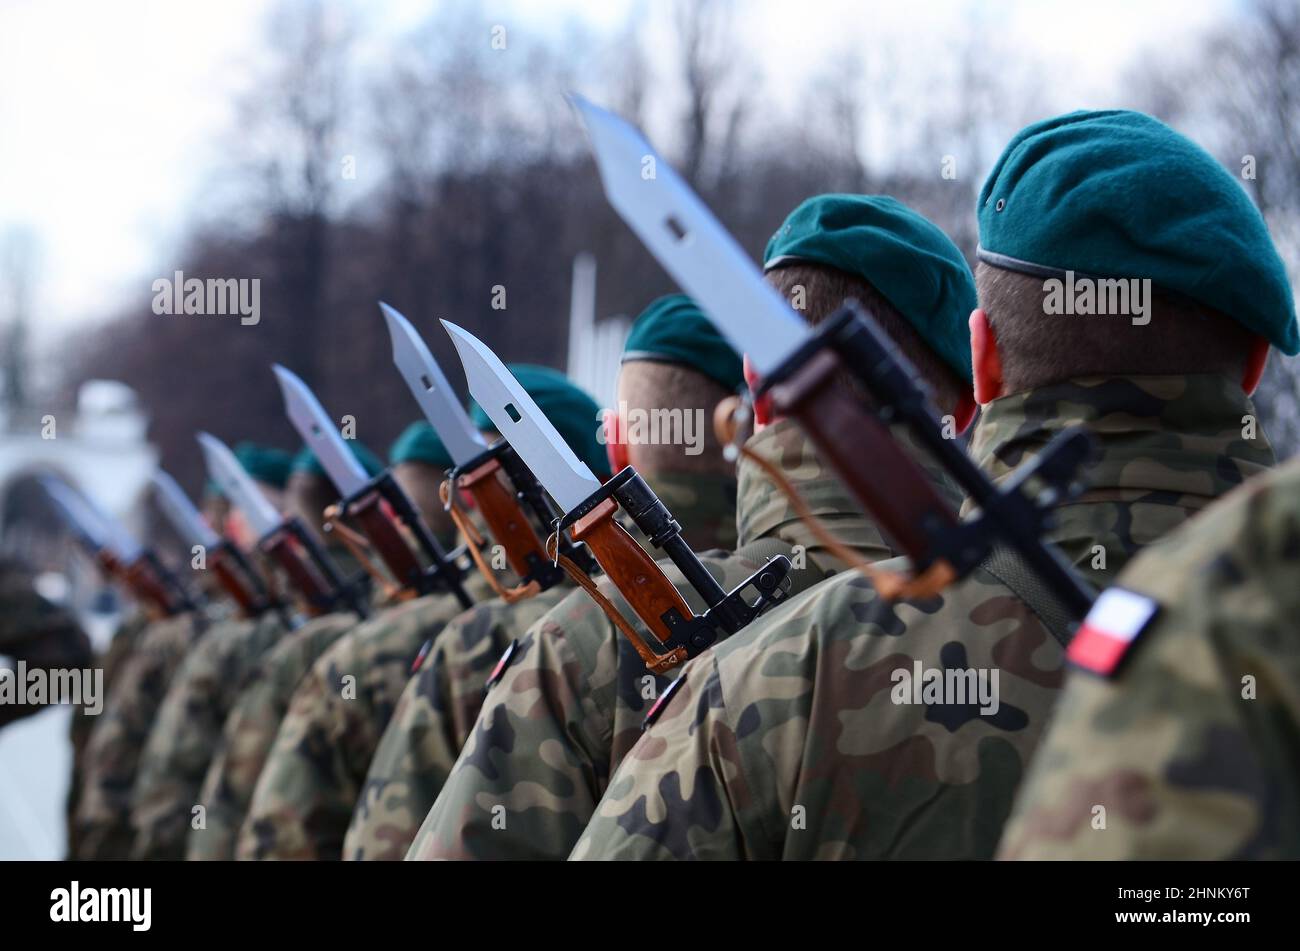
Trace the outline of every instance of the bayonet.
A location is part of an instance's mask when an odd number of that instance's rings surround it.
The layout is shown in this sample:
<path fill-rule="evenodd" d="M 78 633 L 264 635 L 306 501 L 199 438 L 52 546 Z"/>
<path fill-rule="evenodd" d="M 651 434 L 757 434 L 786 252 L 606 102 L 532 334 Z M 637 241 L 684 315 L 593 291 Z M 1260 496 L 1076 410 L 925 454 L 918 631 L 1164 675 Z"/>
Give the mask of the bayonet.
<path fill-rule="evenodd" d="M 136 541 L 122 525 L 66 483 L 49 476 L 41 476 L 39 482 L 77 541 L 110 578 L 126 586 L 153 617 L 168 617 L 194 608 L 194 602 L 172 573 L 168 571 L 155 554 Z"/>
<path fill-rule="evenodd" d="M 259 574 L 244 554 L 234 542 L 219 535 L 210 527 L 182 489 L 166 471 L 158 470 L 151 478 L 159 506 L 183 540 L 204 550 L 204 566 L 210 566 L 218 581 L 235 602 L 245 617 L 254 618 L 273 608 L 279 608 Z"/>
<path fill-rule="evenodd" d="M 196 435 L 206 460 L 210 476 L 231 502 L 246 518 L 258 539 L 255 548 L 282 568 L 297 591 L 304 610 L 311 616 L 319 616 L 345 607 L 363 618 L 368 614 L 364 593 L 358 585 L 345 583 L 335 565 L 300 519 L 282 517 L 265 497 L 226 445 L 208 433 L 201 432 Z"/>
<path fill-rule="evenodd" d="M 394 362 L 427 419 L 446 446 L 455 466 L 447 474 L 453 488 L 468 492 L 484 520 L 493 541 L 501 545 L 512 570 L 520 580 L 520 589 L 545 590 L 564 579 L 564 570 L 546 553 L 542 538 L 558 514 L 537 479 L 504 438 L 489 446 L 470 420 L 438 363 L 417 331 L 404 316 L 382 301 L 380 305 L 391 337 Z M 596 568 L 586 548 L 561 538 L 559 553 L 589 572 Z M 538 524 L 532 524 L 521 506 L 521 500 L 532 512 Z M 491 572 L 476 558 L 490 582 Z M 501 472 L 509 481 L 510 487 L 502 483 Z"/>
<path fill-rule="evenodd" d="M 577 96 L 570 97 L 587 129 L 609 202 L 664 267 L 738 349 L 746 354 L 763 381 L 758 393 L 772 396 L 774 411 L 797 419 L 860 501 L 919 570 L 938 586 L 963 576 L 996 552 L 1013 551 L 1032 569 L 1072 616 L 1081 619 L 1095 595 L 1041 536 L 1053 505 L 1080 489 L 1075 473 L 1091 453 L 1091 438 L 1081 430 L 1060 434 L 1011 484 L 999 490 L 944 431 L 914 369 L 878 329 L 873 319 L 853 302 L 812 331 L 786 303 L 699 198 L 633 126 Z M 980 507 L 973 522 L 962 523 L 927 480 L 922 469 L 889 434 L 887 425 L 896 421 L 906 423 L 921 443 Z M 834 383 L 845 367 L 865 383 L 878 409 L 874 416 Z M 1030 480 L 1047 483 L 1045 491 L 1031 499 L 1020 488 Z"/>
<path fill-rule="evenodd" d="M 336 516 L 356 520 L 401 590 L 423 595 L 446 589 L 467 608 L 473 603 L 463 588 L 460 568 L 438 543 L 406 494 L 386 470 L 373 480 L 352 453 L 315 396 L 301 379 L 279 364 L 272 366 L 279 381 L 290 421 L 317 456 L 343 498 L 327 512 L 327 527 L 332 527 Z M 424 551 L 429 565 L 423 566 L 394 519 L 399 519 Z M 369 565 L 369 559 L 361 558 L 362 563 Z"/>
<path fill-rule="evenodd" d="M 616 585 L 663 650 L 653 650 L 629 627 L 624 629 L 648 668 L 660 674 L 710 646 L 721 631 L 735 633 L 766 607 L 785 599 L 790 561 L 779 555 L 729 593 L 722 589 L 680 536 L 680 525 L 632 467 L 626 467 L 603 485 L 572 451 L 523 388 L 491 350 L 463 329 L 443 320 L 460 356 L 471 392 L 501 434 L 566 513 L 554 525 L 557 536 L 570 530 L 574 541 L 586 544 L 608 577 Z M 651 556 L 613 518 L 620 505 L 654 546 L 663 550 L 709 607 L 697 617 Z"/>

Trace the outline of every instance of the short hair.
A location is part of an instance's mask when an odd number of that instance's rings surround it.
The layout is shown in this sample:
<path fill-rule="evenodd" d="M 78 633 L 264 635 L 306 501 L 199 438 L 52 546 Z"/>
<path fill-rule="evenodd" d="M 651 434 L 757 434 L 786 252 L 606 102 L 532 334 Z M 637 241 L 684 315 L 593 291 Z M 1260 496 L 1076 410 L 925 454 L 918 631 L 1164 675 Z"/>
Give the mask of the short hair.
<path fill-rule="evenodd" d="M 446 472 L 436 465 L 416 460 L 408 460 L 396 464 L 391 468 L 394 479 L 413 504 L 434 536 L 442 543 L 454 542 L 456 529 L 449 514 L 445 510 L 439 493 L 442 484 L 446 479 Z"/>
<path fill-rule="evenodd" d="M 955 409 L 962 397 L 970 395 L 972 387 L 955 372 L 924 339 L 921 335 L 873 285 L 859 276 L 824 265 L 801 262 L 775 268 L 767 273 L 767 280 L 795 306 L 810 326 L 816 326 L 834 314 L 848 298 L 855 299 L 872 314 L 879 326 L 913 365 L 929 388 L 936 405 L 943 413 Z M 843 383 L 863 401 L 871 402 L 859 380 L 846 372 Z M 794 300 L 797 293 L 802 300 Z"/>
<path fill-rule="evenodd" d="M 1152 284 L 1146 323 L 1136 324 L 1126 315 L 1061 315 L 1047 312 L 1045 299 L 1049 293 L 1045 278 L 978 262 L 975 272 L 978 296 L 997 341 L 1006 393 L 1016 393 L 1081 376 L 1173 375 L 1196 373 L 1218 373 L 1239 380 L 1257 336 L 1220 311 Z"/>
<path fill-rule="evenodd" d="M 649 476 L 658 473 L 705 473 L 734 474 L 735 464 L 725 459 L 713 426 L 714 411 L 720 401 L 733 394 L 721 384 L 688 366 L 662 361 L 634 360 L 623 364 L 618 379 L 618 400 L 631 412 L 642 414 L 643 424 L 662 435 L 665 426 L 678 438 L 661 438 L 650 441 L 636 441 L 628 445 L 628 458 L 638 471 Z M 692 446 L 684 439 L 689 431 Z"/>

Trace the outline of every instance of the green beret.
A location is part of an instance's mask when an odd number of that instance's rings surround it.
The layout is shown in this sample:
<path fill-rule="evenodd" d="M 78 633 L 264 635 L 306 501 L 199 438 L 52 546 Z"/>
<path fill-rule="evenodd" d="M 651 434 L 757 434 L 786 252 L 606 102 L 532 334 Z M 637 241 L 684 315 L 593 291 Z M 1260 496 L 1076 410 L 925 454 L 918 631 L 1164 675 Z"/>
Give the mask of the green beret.
<path fill-rule="evenodd" d="M 291 469 L 292 473 L 306 473 L 323 477 L 327 475 L 313 451 L 305 444 L 293 458 Z M 355 440 L 343 440 L 363 467 L 369 476 L 374 477 L 383 471 L 384 467 L 379 458 L 369 449 Z"/>
<path fill-rule="evenodd" d="M 434 429 L 428 422 L 421 420 L 412 423 L 402 432 L 389 450 L 389 462 L 394 465 L 405 462 L 421 462 L 443 469 L 452 468 L 453 462 L 446 448 Z"/>
<path fill-rule="evenodd" d="M 695 370 L 715 381 L 730 391 L 737 390 L 744 381 L 741 356 L 736 353 L 695 303 L 686 295 L 674 294 L 658 298 L 647 306 L 634 323 L 625 344 L 622 362 L 637 361 L 656 361 L 680 364 Z"/>
<path fill-rule="evenodd" d="M 1233 176 L 1204 150 L 1160 121 L 1136 111 L 1078 111 L 1030 125 L 1012 139 L 981 189 L 977 207 L 980 241 L 979 258 L 992 265 L 1051 278 L 1066 270 L 1097 278 L 1144 279 L 1222 312 L 1292 356 L 1300 349 L 1292 288 L 1261 215 Z"/>
<path fill-rule="evenodd" d="M 966 381 L 972 380 L 968 317 L 978 304 L 973 276 L 961 252 L 939 227 L 890 196 L 825 194 L 805 200 L 789 216 L 767 244 L 764 255 L 764 271 L 803 262 L 836 268 L 867 281 L 915 328 L 925 342 Z"/>
<path fill-rule="evenodd" d="M 233 453 L 245 471 L 256 481 L 282 489 L 287 482 L 292 458 L 289 452 L 278 448 L 261 446 L 249 441 L 241 441 L 233 447 Z"/>
<path fill-rule="evenodd" d="M 603 479 L 611 474 L 605 447 L 598 441 L 597 432 L 600 426 L 600 408 L 593 399 L 574 384 L 564 374 L 549 368 L 523 364 L 510 364 L 509 368 L 523 388 L 528 393 L 579 459 L 586 463 L 596 476 Z M 496 430 L 495 425 L 476 402 L 472 402 L 469 411 L 474 424 L 481 430 Z"/>

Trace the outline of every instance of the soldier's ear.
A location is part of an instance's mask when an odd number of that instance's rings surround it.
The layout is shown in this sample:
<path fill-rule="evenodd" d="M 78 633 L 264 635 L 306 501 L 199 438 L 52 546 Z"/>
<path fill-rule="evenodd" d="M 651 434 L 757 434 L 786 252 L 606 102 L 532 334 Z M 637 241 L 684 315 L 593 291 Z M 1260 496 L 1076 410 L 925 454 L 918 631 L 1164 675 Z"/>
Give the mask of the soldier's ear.
<path fill-rule="evenodd" d="M 1242 388 L 1247 395 L 1253 395 L 1262 378 L 1266 365 L 1270 347 L 1268 340 L 1260 336 L 1256 336 L 1253 341 L 1243 373 Z"/>
<path fill-rule="evenodd" d="M 612 473 L 618 473 L 629 464 L 628 455 L 628 448 L 624 438 L 625 427 L 617 410 L 611 409 L 602 409 L 602 423 L 604 431 L 606 450 Z"/>
<path fill-rule="evenodd" d="M 972 312 L 969 321 L 974 381 L 974 399 L 981 405 L 985 405 L 1005 394 L 1001 360 L 995 336 L 985 311 L 980 307 Z"/>
<path fill-rule="evenodd" d="M 756 432 L 773 422 L 770 398 L 764 397 L 753 401 L 754 427 Z M 752 394 L 761 382 L 757 374 L 754 370 L 747 355 L 743 356 L 743 372 L 746 383 Z"/>

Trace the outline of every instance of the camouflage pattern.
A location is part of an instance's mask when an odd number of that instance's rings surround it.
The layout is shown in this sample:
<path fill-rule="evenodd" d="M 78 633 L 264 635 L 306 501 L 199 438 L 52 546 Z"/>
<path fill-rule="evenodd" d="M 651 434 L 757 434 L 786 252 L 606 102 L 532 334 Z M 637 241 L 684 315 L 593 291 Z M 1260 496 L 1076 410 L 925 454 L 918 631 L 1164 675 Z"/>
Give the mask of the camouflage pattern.
<path fill-rule="evenodd" d="M 417 672 L 410 678 L 371 761 L 344 840 L 343 857 L 349 860 L 399 860 L 403 857 L 469 735 L 483 701 L 486 682 L 506 646 L 573 590 L 572 584 L 562 584 L 510 606 L 495 598 L 459 615 L 435 637 Z"/>
<path fill-rule="evenodd" d="M 181 859 L 203 778 L 216 747 L 224 721 L 253 665 L 284 633 L 283 621 L 274 611 L 255 619 L 240 619 L 218 626 L 201 637 L 184 659 L 165 695 L 140 757 L 139 768 L 131 795 L 132 857 L 138 859 Z"/>
<path fill-rule="evenodd" d="M 434 641 L 418 672 L 410 680 L 372 761 L 345 840 L 344 858 L 356 860 L 399 860 L 406 853 L 470 733 L 484 699 L 487 679 L 507 646 L 574 589 L 567 584 L 511 606 L 492 600 L 455 619 Z M 736 539 L 736 480 L 701 474 L 657 474 L 647 477 L 652 488 L 682 524 L 684 537 L 698 550 L 731 547 Z"/>
<path fill-rule="evenodd" d="M 81 760 L 80 792 L 74 815 L 74 858 L 85 860 L 119 860 L 129 858 L 133 835 L 130 825 L 131 796 L 143 750 L 170 684 L 187 653 L 200 636 L 221 631 L 222 623 L 207 629 L 201 614 L 186 613 L 148 624 L 137 632 L 127 654 L 118 661 L 102 712 L 94 720 Z M 128 628 L 114 638 L 132 635 Z"/>
<path fill-rule="evenodd" d="M 31 670 L 81 669 L 89 667 L 94 660 L 89 640 L 70 613 L 41 596 L 35 588 L 31 574 L 16 560 L 4 556 L 0 561 L 0 652 L 22 662 Z M 42 709 L 40 705 L 5 703 L 0 705 L 0 727 Z"/>
<path fill-rule="evenodd" d="M 412 664 L 422 645 L 464 610 L 454 596 L 440 593 L 400 603 L 344 633 L 312 666 L 296 687 L 256 784 L 236 845 L 237 859 L 340 859 L 343 838 L 375 748 L 410 675 Z M 465 590 L 477 601 L 491 596 L 487 583 L 476 574 L 466 576 Z"/>
<path fill-rule="evenodd" d="M 1300 460 L 1248 483 L 1137 558 L 1119 578 L 1119 585 L 1157 600 L 1160 611 L 1131 646 L 1123 666 L 1111 680 L 1077 670 L 1069 672 L 1058 712 L 1040 745 L 998 850 L 1001 858 L 1072 859 L 1300 859 L 1300 764 L 1295 755 L 1300 715 Z"/>
<path fill-rule="evenodd" d="M 576 592 L 526 632 L 508 670 L 487 698 L 468 743 L 411 847 L 407 858 L 565 858 L 589 819 L 614 769 L 635 742 L 648 709 L 673 678 L 649 674 L 634 649 L 584 592 Z M 871 562 L 892 555 L 875 526 L 860 514 L 837 478 L 821 462 L 796 424 L 783 420 L 753 436 L 747 447 L 777 465 L 837 537 Z M 795 546 L 795 591 L 808 587 L 844 566 L 819 545 L 783 495 L 758 466 L 743 458 L 739 470 L 737 517 L 741 550 L 765 538 Z M 724 587 L 730 589 L 763 564 L 762 555 L 712 552 L 701 558 Z M 667 561 L 664 570 L 696 612 L 704 610 L 702 600 Z M 631 621 L 634 617 L 626 604 L 604 581 L 602 587 Z"/>
<path fill-rule="evenodd" d="M 204 826 L 189 830 L 185 858 L 192 860 L 233 860 L 237 838 L 251 800 L 253 791 L 296 687 L 319 657 L 338 639 L 361 622 L 352 613 L 338 612 L 315 618 L 281 638 L 255 665 L 224 723 L 222 734 L 200 790 L 198 801 L 206 811 Z"/>
<path fill-rule="evenodd" d="M 861 576 L 844 574 L 758 622 L 746 637 L 731 640 L 687 666 L 683 686 L 623 763 L 573 854 L 573 858 L 827 859 L 832 858 L 991 858 L 1024 770 L 1058 695 L 1063 676 L 1063 650 L 1035 615 L 1000 582 L 981 568 L 935 598 L 887 604 Z M 1086 472 L 1090 487 L 1079 499 L 1058 508 L 1050 536 L 1089 581 L 1104 587 L 1135 552 L 1271 462 L 1272 453 L 1263 437 L 1243 439 L 1243 416 L 1255 414 L 1239 387 L 1218 376 L 1073 381 L 997 400 L 986 408 L 973 438 L 972 453 L 985 470 L 1001 480 L 1066 426 L 1082 425 L 1099 438 L 1102 457 Z M 901 702 L 897 673 L 912 673 L 917 662 L 926 670 L 983 670 L 998 677 L 997 705 L 963 702 L 951 694 L 936 702 Z"/>

